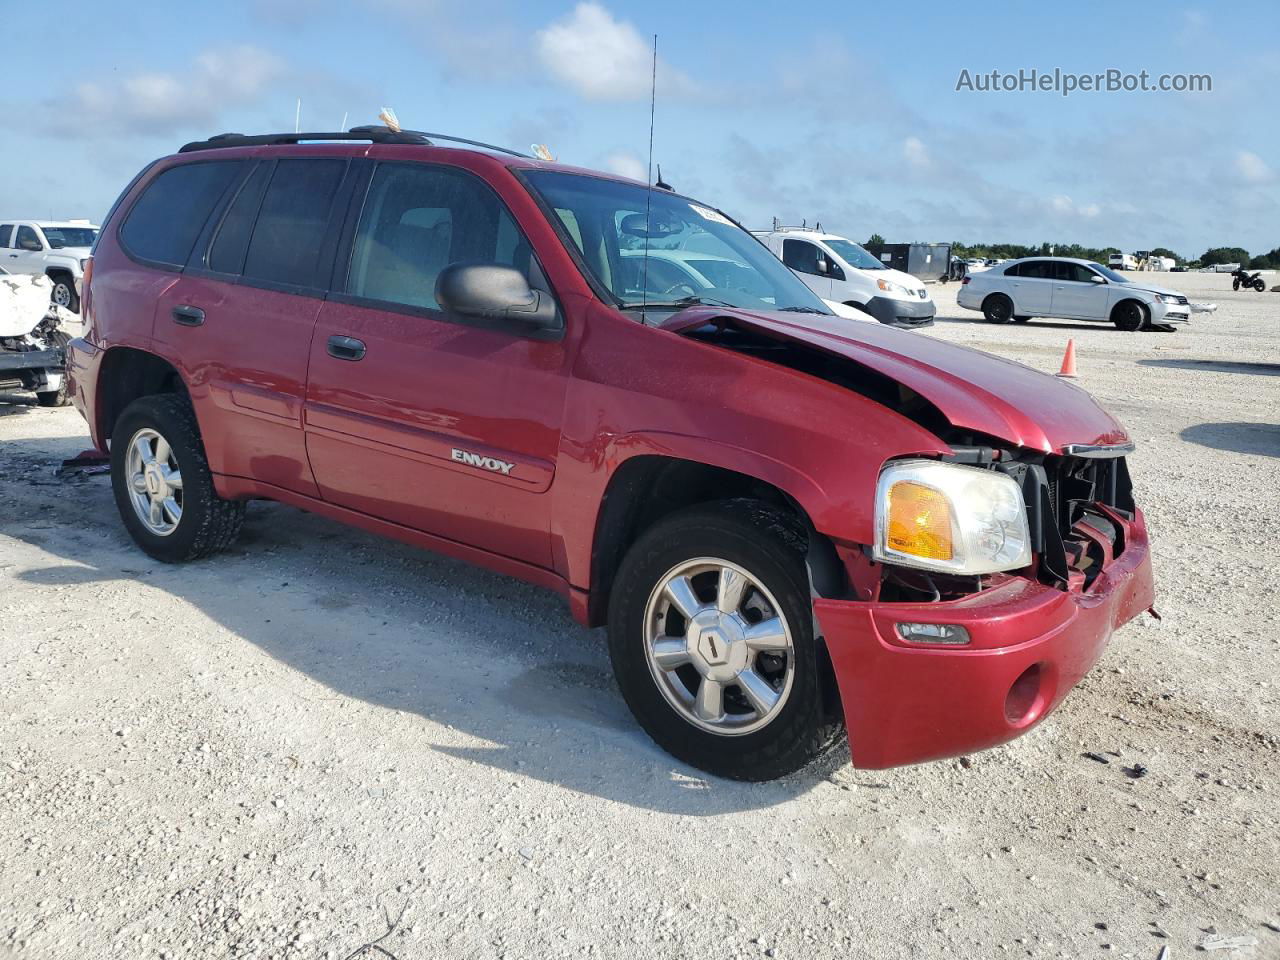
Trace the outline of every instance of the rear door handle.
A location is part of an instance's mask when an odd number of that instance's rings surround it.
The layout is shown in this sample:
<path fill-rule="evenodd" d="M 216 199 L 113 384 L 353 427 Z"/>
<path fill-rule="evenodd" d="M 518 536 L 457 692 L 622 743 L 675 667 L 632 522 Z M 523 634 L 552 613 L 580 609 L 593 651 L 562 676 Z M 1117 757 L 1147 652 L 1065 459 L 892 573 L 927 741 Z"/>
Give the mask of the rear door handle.
<path fill-rule="evenodd" d="M 347 361 L 357 361 L 362 359 L 366 352 L 366 346 L 364 342 L 355 338 L 337 335 L 328 337 L 327 350 L 330 356 Z"/>
<path fill-rule="evenodd" d="M 204 323 L 205 315 L 203 309 L 187 305 L 177 305 L 172 310 L 172 319 L 178 324 L 186 326 L 199 326 Z"/>

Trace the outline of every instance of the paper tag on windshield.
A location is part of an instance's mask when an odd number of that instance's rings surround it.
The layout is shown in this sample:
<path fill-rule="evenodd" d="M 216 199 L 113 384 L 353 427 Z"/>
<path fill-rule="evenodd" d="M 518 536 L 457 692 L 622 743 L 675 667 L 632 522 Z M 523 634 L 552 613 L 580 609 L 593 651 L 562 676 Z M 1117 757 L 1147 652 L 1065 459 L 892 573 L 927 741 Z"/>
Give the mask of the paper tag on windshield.
<path fill-rule="evenodd" d="M 696 204 L 688 204 L 692 210 L 704 219 L 729 226 L 733 226 L 732 222 L 716 211 Z"/>

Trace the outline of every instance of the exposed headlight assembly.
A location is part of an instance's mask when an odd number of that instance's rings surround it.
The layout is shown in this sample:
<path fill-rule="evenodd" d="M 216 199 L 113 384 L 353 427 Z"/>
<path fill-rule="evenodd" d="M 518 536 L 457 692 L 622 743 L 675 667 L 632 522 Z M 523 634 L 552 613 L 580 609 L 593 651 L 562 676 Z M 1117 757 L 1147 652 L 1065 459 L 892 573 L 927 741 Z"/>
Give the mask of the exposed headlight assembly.
<path fill-rule="evenodd" d="M 874 557 L 881 562 L 956 574 L 976 575 L 1023 568 L 1030 564 L 1032 555 L 1024 501 L 1018 484 L 1008 475 L 989 470 L 931 460 L 906 460 L 889 463 L 880 474 L 876 497 L 876 542 L 873 548 Z"/>

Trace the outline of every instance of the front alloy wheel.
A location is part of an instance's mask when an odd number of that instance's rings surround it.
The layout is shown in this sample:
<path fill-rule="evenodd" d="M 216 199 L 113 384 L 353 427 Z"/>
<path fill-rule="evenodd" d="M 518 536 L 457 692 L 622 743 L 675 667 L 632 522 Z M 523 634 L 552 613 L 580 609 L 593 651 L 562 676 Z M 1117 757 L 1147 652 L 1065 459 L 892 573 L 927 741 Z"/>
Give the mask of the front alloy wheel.
<path fill-rule="evenodd" d="M 646 611 L 648 661 L 654 680 L 670 705 L 692 725 L 720 735 L 740 735 L 759 730 L 777 716 L 792 691 L 795 663 L 794 646 L 790 629 L 776 601 L 759 581 L 738 565 L 716 558 L 698 558 L 678 564 L 665 574 L 649 598 Z"/>
<path fill-rule="evenodd" d="M 629 549 L 614 578 L 609 605 L 609 650 L 620 691 L 639 723 L 658 745 L 678 758 L 712 774 L 740 780 L 768 780 L 794 772 L 841 743 L 842 715 L 824 645 L 816 635 L 804 554 L 808 542 L 795 517 L 771 505 L 748 499 L 692 506 L 667 516 L 645 531 Z"/>

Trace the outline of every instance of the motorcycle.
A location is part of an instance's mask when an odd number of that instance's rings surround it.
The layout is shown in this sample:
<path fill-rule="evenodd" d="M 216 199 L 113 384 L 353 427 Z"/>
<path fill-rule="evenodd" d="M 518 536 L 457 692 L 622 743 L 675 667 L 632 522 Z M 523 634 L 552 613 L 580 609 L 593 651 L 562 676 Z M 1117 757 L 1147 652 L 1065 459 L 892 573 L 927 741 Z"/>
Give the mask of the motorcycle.
<path fill-rule="evenodd" d="M 1259 272 L 1255 272 L 1251 273 L 1242 267 L 1232 272 L 1233 282 L 1233 290 L 1237 291 L 1243 286 L 1247 289 L 1251 287 L 1258 292 L 1263 292 L 1266 288 L 1265 282 L 1261 277 Z"/>

